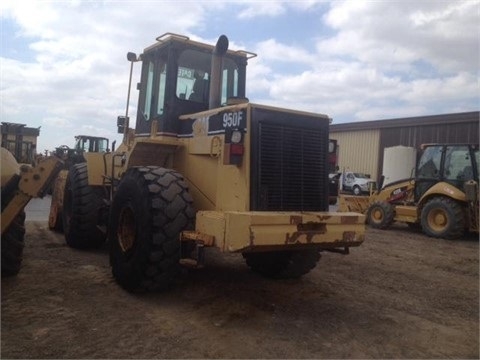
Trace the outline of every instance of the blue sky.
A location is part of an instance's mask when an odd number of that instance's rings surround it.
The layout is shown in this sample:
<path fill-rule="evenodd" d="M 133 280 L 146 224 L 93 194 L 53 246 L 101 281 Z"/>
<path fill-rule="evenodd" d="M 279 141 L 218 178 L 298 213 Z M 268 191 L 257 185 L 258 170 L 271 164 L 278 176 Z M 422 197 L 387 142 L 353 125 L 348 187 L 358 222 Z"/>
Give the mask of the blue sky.
<path fill-rule="evenodd" d="M 480 110 L 480 0 L 436 1 L 274 1 L 41 1 L 3 0 L 0 5 L 1 29 L 0 76 L 0 121 L 23 123 L 30 127 L 41 127 L 39 150 L 52 150 L 61 144 L 72 145 L 76 134 L 100 135 L 119 140 L 116 130 L 116 116 L 125 113 L 129 66 L 125 56 L 128 51 L 139 53 L 164 32 L 174 32 L 214 44 L 221 33 L 229 36 L 231 49 L 243 49 L 259 54 L 248 64 L 247 95 L 252 102 L 327 114 L 339 123 Z M 134 114 L 138 93 L 132 86 L 130 114 Z M 138 81 L 139 67 L 135 72 L 134 84 Z"/>

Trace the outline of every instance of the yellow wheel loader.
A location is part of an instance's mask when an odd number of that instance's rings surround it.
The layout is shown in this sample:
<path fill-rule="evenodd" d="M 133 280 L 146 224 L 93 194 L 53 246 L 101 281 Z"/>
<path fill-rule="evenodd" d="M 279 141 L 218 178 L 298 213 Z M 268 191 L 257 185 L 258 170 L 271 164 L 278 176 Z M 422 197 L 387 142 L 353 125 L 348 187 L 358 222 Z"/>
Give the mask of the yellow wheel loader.
<path fill-rule="evenodd" d="M 164 289 L 171 285 L 181 266 L 199 267 L 204 265 L 205 247 L 216 247 L 222 251 L 242 254 L 248 266 L 257 273 L 274 278 L 294 278 L 302 276 L 315 267 L 321 252 L 328 251 L 348 254 L 349 248 L 361 245 L 365 235 L 364 215 L 356 213 L 328 213 L 328 155 L 330 118 L 325 115 L 284 109 L 250 103 L 246 97 L 246 68 L 248 60 L 257 55 L 249 52 L 229 50 L 227 37 L 222 35 L 215 46 L 194 41 L 185 36 L 168 33 L 161 36 L 140 55 L 129 53 L 131 83 L 133 64 L 140 61 L 142 65 L 135 129 L 130 128 L 129 110 L 130 84 L 128 89 L 126 114 L 117 118 L 117 126 L 124 139 L 116 151 L 108 154 L 85 153 L 85 163 L 74 165 L 68 173 L 63 200 L 63 224 L 67 244 L 75 248 L 87 248 L 101 246 L 107 238 L 113 276 L 122 287 L 131 292 Z"/>
<path fill-rule="evenodd" d="M 1 272 L 2 276 L 7 276 L 16 275 L 20 270 L 23 254 L 25 228 L 24 224 L 25 218 L 24 208 L 31 199 L 37 197 L 43 197 L 50 183 L 60 169 L 62 165 L 61 161 L 54 157 L 47 158 L 39 163 L 34 167 L 28 166 L 20 166 L 10 152 L 2 147 L 1 150 L 1 250 L 2 254 L 1 259 Z"/>
<path fill-rule="evenodd" d="M 407 223 L 410 227 L 420 227 L 427 236 L 450 239 L 456 239 L 464 235 L 466 231 L 479 233 L 479 177 L 478 173 L 480 160 L 478 144 L 428 144 L 421 147 L 421 154 L 416 165 L 415 176 L 410 179 L 398 181 L 384 186 L 381 190 L 366 197 L 356 197 L 342 196 L 339 203 L 339 211 L 357 211 L 367 214 L 366 219 L 370 226 L 377 228 L 386 229 L 395 221 Z"/>
<path fill-rule="evenodd" d="M 53 183 L 49 193 L 52 197 L 50 208 L 48 224 L 50 229 L 59 232 L 63 232 L 63 222 L 62 218 L 63 208 L 63 199 L 68 171 L 74 164 L 82 163 L 85 162 L 84 154 L 88 152 L 91 153 L 106 153 L 110 151 L 109 146 L 109 142 L 108 138 L 85 135 L 77 135 L 75 138 L 75 144 L 73 149 L 66 145 L 61 145 L 55 149 L 55 156 L 63 160 L 64 168 L 61 170 Z"/>

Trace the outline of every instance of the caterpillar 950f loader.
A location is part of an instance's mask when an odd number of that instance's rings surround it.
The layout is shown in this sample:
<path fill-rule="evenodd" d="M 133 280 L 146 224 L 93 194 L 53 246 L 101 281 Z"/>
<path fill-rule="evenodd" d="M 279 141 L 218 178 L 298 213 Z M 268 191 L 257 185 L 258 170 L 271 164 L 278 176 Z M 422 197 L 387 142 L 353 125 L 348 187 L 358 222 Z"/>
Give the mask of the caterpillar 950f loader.
<path fill-rule="evenodd" d="M 128 97 L 126 114 L 117 119 L 117 125 L 124 138 L 117 150 L 109 154 L 84 153 L 86 163 L 75 165 L 70 169 L 66 183 L 63 210 L 66 241 L 71 247 L 82 248 L 98 246 L 108 237 L 113 275 L 120 285 L 130 291 L 165 289 L 171 283 L 181 266 L 203 266 L 205 247 L 217 247 L 222 251 L 242 254 L 250 268 L 263 275 L 276 278 L 299 277 L 314 268 L 322 251 L 347 253 L 350 247 L 359 246 L 364 240 L 364 215 L 353 213 L 328 213 L 328 168 L 327 163 L 330 118 L 324 115 L 288 110 L 249 103 L 245 96 L 247 60 L 256 55 L 248 52 L 228 50 L 228 39 L 222 35 L 215 46 L 200 43 L 183 36 L 168 33 L 161 36 L 139 56 L 129 52 L 127 57 L 130 62 L 130 82 L 134 62 L 142 62 L 141 80 L 138 85 L 139 97 L 135 129 L 129 128 Z"/>

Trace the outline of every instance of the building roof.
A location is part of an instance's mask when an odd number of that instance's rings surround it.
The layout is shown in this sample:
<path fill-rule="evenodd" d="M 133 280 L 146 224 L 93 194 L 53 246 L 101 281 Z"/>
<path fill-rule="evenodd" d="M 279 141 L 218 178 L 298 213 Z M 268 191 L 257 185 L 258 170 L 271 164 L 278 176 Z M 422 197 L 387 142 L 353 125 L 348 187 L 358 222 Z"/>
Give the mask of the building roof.
<path fill-rule="evenodd" d="M 7 134 L 11 135 L 20 134 L 26 136 L 34 136 L 38 137 L 40 133 L 40 127 L 36 128 L 26 127 L 26 124 L 13 123 L 7 122 L 1 122 L 1 133 L 3 134 Z"/>
<path fill-rule="evenodd" d="M 330 132 L 367 130 L 387 128 L 433 125 L 439 125 L 461 123 L 480 122 L 480 111 L 475 111 L 471 112 L 454 113 L 446 114 L 414 117 L 378 120 L 347 123 L 333 124 L 330 125 Z"/>

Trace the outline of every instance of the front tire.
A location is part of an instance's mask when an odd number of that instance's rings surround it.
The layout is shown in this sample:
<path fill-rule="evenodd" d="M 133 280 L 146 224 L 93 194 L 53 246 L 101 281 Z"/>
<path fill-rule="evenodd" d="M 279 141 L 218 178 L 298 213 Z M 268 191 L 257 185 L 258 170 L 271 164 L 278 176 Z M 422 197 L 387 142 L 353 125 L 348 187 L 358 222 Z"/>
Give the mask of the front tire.
<path fill-rule="evenodd" d="M 393 223 L 395 214 L 394 207 L 390 203 L 383 201 L 375 201 L 369 208 L 367 214 L 367 219 L 368 223 L 371 227 L 381 229 L 385 229 L 389 227 Z"/>
<path fill-rule="evenodd" d="M 465 215 L 463 207 L 457 202 L 449 198 L 443 197 L 435 197 L 427 202 L 425 206 L 423 207 L 421 215 L 421 224 L 423 232 L 429 236 L 438 238 L 453 239 L 458 239 L 465 233 Z"/>
<path fill-rule="evenodd" d="M 359 186 L 354 186 L 352 190 L 353 194 L 357 196 L 361 195 L 361 190 Z"/>
<path fill-rule="evenodd" d="M 309 272 L 315 267 L 321 256 L 317 249 L 310 249 L 306 250 L 286 251 L 274 251 L 264 252 L 244 253 L 242 254 L 251 270 L 258 273 L 263 276 L 276 279 L 289 279 L 298 278 Z"/>
<path fill-rule="evenodd" d="M 195 213 L 193 209 L 193 201 L 188 191 L 187 185 L 183 178 L 177 171 L 150 166 L 131 168 L 126 172 L 121 181 L 112 203 L 109 225 L 110 261 L 113 275 L 118 283 L 126 290 L 132 292 L 163 290 L 171 286 L 180 269 L 179 263 L 181 246 L 179 236 L 182 231 L 193 229 Z"/>
<path fill-rule="evenodd" d="M 72 166 L 69 171 L 66 183 L 64 197 L 63 210 L 62 214 L 63 218 L 63 228 L 67 244 L 73 248 L 82 249 L 95 248 L 101 246 L 105 240 L 105 235 L 98 227 L 101 217 L 102 202 L 104 195 L 102 189 L 93 187 L 88 184 L 87 163 L 80 163 Z"/>
<path fill-rule="evenodd" d="M 1 276 L 4 277 L 17 275 L 20 270 L 23 258 L 25 227 L 25 212 L 23 211 L 18 215 L 17 215 L 2 236 L 1 243 Z"/>

